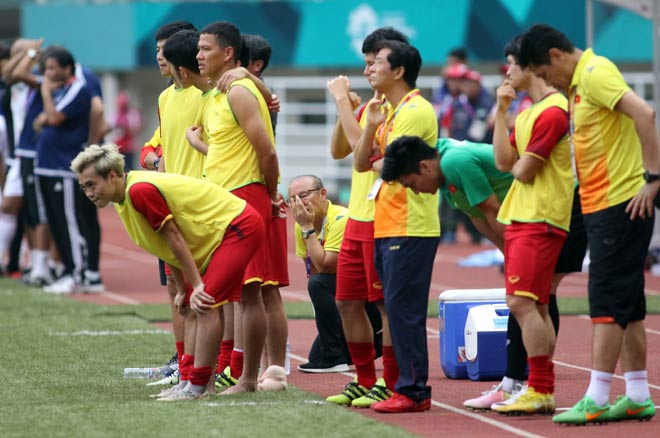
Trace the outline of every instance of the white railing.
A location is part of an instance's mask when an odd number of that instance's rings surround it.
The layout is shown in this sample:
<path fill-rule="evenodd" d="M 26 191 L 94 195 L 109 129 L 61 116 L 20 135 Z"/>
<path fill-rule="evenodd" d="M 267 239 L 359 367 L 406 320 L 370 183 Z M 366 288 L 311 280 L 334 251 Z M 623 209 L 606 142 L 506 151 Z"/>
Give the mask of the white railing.
<path fill-rule="evenodd" d="M 347 202 L 351 176 L 352 156 L 342 160 L 335 160 L 330 156 L 329 147 L 332 130 L 336 121 L 336 109 L 334 100 L 327 90 L 326 84 L 330 77 L 300 77 L 296 76 L 280 77 L 266 77 L 267 85 L 278 95 L 281 102 L 281 111 L 278 117 L 277 132 L 277 146 L 280 163 L 282 179 L 280 190 L 285 191 L 290 179 L 301 174 L 314 174 L 322 179 L 333 197 L 343 202 Z M 648 100 L 652 100 L 653 73 L 631 73 L 624 76 L 636 93 Z M 374 94 L 364 77 L 350 77 L 351 87 L 366 100 Z M 430 99 L 431 91 L 439 85 L 440 81 L 439 77 L 426 76 L 418 78 L 417 85 L 426 97 Z M 483 76 L 482 84 L 493 91 L 501 81 L 501 76 L 495 75 Z"/>

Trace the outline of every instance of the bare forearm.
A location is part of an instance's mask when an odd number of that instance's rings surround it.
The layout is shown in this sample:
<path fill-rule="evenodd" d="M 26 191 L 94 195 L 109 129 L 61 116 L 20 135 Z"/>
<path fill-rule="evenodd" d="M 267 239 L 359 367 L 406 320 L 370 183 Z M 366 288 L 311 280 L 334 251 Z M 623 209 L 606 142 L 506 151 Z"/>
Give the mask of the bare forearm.
<path fill-rule="evenodd" d="M 279 167 L 277 155 L 273 149 L 272 153 L 261 155 L 259 160 L 260 164 L 260 168 L 263 175 L 268 192 L 271 199 L 276 199 L 277 195 L 277 188 L 279 173 Z"/>
<path fill-rule="evenodd" d="M 349 145 L 340 120 L 339 117 L 333 129 L 330 146 L 331 156 L 335 159 L 342 159 L 348 156 L 352 151 Z"/>
<path fill-rule="evenodd" d="M 377 126 L 368 124 L 363 131 L 359 138 L 354 151 L 354 166 L 357 171 L 364 172 L 371 170 L 370 160 L 372 153 L 372 147 Z"/>
<path fill-rule="evenodd" d="M 309 256 L 314 266 L 319 273 L 336 273 L 336 257 L 334 257 L 335 263 L 331 263 L 330 260 L 332 255 L 327 250 L 326 252 L 315 234 L 306 240 L 307 247 Z"/>
<path fill-rule="evenodd" d="M 171 251 L 181 266 L 181 270 L 193 287 L 199 286 L 202 282 L 201 277 L 190 250 L 177 228 L 176 232 L 169 230 L 165 230 L 166 236 L 165 238 Z"/>
<path fill-rule="evenodd" d="M 652 173 L 660 173 L 660 143 L 658 137 L 658 131 L 655 122 L 654 117 L 648 117 L 635 122 L 635 127 L 639 137 L 642 147 L 642 151 L 643 165 L 645 169 Z"/>
<path fill-rule="evenodd" d="M 506 112 L 498 110 L 495 115 L 495 123 L 493 137 L 493 146 L 495 162 L 499 171 L 510 172 L 517 160 L 517 156 L 509 140 L 509 135 L 507 127 Z"/>

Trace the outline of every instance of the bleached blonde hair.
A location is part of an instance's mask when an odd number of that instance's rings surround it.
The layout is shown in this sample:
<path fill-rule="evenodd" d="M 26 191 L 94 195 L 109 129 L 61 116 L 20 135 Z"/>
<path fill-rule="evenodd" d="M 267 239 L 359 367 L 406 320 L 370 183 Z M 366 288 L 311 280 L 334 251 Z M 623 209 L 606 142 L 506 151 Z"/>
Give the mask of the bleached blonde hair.
<path fill-rule="evenodd" d="M 92 165 L 95 167 L 95 171 L 103 178 L 106 179 L 110 171 L 114 170 L 117 176 L 123 176 L 124 172 L 124 156 L 120 153 L 116 144 L 112 143 L 107 143 L 103 145 L 94 144 L 89 146 L 82 151 L 72 160 L 70 168 L 74 172 L 79 175 L 88 167 Z"/>

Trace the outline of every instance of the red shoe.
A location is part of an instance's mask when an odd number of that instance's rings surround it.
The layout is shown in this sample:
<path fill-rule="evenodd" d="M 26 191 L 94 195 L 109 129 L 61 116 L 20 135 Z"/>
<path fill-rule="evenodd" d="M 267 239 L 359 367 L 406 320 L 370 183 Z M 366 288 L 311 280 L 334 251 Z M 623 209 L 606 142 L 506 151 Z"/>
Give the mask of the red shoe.
<path fill-rule="evenodd" d="M 420 402 L 415 402 L 405 395 L 398 393 L 394 393 L 394 395 L 388 399 L 380 402 L 375 403 L 370 407 L 379 413 L 395 413 L 418 412 L 422 412 L 430 409 L 431 405 L 431 399 L 425 399 Z"/>

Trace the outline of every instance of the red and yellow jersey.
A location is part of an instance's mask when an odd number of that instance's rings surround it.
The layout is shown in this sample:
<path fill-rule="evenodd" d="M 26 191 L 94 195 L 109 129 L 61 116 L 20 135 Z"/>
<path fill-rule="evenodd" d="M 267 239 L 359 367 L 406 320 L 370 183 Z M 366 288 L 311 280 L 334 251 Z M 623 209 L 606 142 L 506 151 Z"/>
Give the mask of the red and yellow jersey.
<path fill-rule="evenodd" d="M 229 90 L 225 93 L 216 91 L 209 107 L 210 113 L 209 122 L 209 146 L 204 168 L 204 176 L 209 180 L 229 190 L 233 190 L 254 183 L 266 183 L 261 171 L 257 154 L 242 128 L 237 121 L 228 100 L 227 94 L 233 87 L 241 86 L 250 91 L 258 101 L 259 110 L 263 119 L 266 131 L 274 146 L 274 136 L 268 107 L 263 97 L 254 83 L 249 79 L 242 79 L 232 83 Z"/>
<path fill-rule="evenodd" d="M 644 184 L 641 145 L 632 119 L 614 109 L 618 102 L 630 89 L 616 66 L 606 58 L 594 54 L 589 48 L 583 54 L 576 67 L 569 91 L 569 109 L 574 132 L 573 139 L 582 210 L 586 214 L 596 212 L 624 202 L 633 197 Z"/>
<path fill-rule="evenodd" d="M 160 258 L 169 264 L 181 269 L 181 265 L 170 249 L 165 239 L 152 226 L 146 217 L 137 211 L 131 201 L 129 191 L 134 184 L 146 182 L 155 186 L 165 200 L 171 213 L 161 224 L 161 228 L 168 220 L 174 220 L 194 258 L 197 268 L 203 273 L 213 253 L 221 243 L 226 230 L 232 221 L 244 211 L 246 202 L 217 185 L 201 180 L 181 175 L 144 171 L 132 171 L 127 174 L 125 200 L 114 205 L 131 239 L 139 246 Z M 210 198 L 214 202 L 207 202 Z"/>
<path fill-rule="evenodd" d="M 358 172 L 353 166 L 352 170 L 351 191 L 348 205 L 349 215 L 350 219 L 362 222 L 372 222 L 374 219 L 374 200 L 369 198 L 369 192 L 378 178 L 378 174 L 372 170 L 365 172 Z M 366 122 L 366 115 L 361 111 L 358 122 L 363 129 Z M 365 106 L 369 104 L 368 101 Z"/>
<path fill-rule="evenodd" d="M 195 124 L 197 115 L 202 102 L 202 92 L 193 86 L 185 88 L 176 88 L 172 85 L 163 91 L 159 97 L 158 104 L 159 111 L 162 152 L 162 159 L 167 173 L 189 176 L 195 178 L 202 178 L 204 155 L 193 148 L 189 143 L 186 137 L 186 131 Z"/>
<path fill-rule="evenodd" d="M 417 194 L 396 182 L 382 184 L 376 198 L 374 222 L 374 238 L 399 237 L 403 236 L 418 237 L 436 237 L 440 235 L 440 227 L 438 211 L 439 201 L 439 194 Z M 430 103 L 421 96 L 418 89 L 414 89 L 407 94 L 395 108 L 390 107 L 386 120 L 378 129 L 376 133 L 376 141 L 383 154 L 387 145 L 399 137 L 409 135 L 420 136 L 430 147 L 434 148 L 437 141 L 438 125 L 434 109 Z"/>
<path fill-rule="evenodd" d="M 569 230 L 574 190 L 574 182 L 568 138 L 566 131 L 567 127 L 566 118 L 567 100 L 562 94 L 556 92 L 547 96 L 519 114 L 515 122 L 515 146 L 520 157 L 527 153 L 545 162 L 531 182 L 524 182 L 514 179 L 498 213 L 498 221 L 508 225 L 513 221 L 527 223 L 544 222 L 564 230 Z M 558 136 L 553 139 L 551 144 L 530 145 L 536 131 L 546 128 L 539 125 L 540 116 L 547 110 L 552 110 L 553 106 L 561 109 L 556 123 L 560 126 Z"/>

